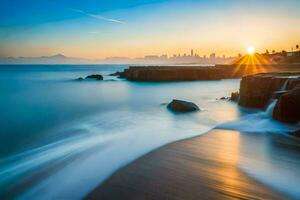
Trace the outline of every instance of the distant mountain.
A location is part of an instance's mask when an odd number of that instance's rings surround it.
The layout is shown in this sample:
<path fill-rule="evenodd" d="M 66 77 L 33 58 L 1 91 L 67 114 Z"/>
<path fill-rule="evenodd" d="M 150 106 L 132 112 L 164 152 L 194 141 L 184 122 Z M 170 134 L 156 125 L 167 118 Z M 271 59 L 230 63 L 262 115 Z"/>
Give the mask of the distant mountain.
<path fill-rule="evenodd" d="M 87 59 L 72 57 L 67 57 L 61 54 L 57 54 L 57 55 L 50 56 L 32 57 L 0 57 L 0 64 L 90 64 L 95 63 L 95 61 Z"/>

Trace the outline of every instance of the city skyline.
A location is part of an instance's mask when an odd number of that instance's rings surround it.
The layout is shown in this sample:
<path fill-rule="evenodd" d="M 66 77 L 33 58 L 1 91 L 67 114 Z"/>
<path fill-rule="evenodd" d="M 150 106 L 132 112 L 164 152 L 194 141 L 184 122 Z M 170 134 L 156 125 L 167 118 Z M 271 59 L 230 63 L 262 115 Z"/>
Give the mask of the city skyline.
<path fill-rule="evenodd" d="M 115 57 L 109 57 L 97 59 L 89 59 L 77 57 L 69 57 L 62 54 L 51 55 L 47 56 L 29 57 L 0 57 L 0 64 L 23 64 L 21 63 L 30 64 L 34 63 L 37 64 L 45 64 L 58 63 L 81 64 L 85 63 L 90 64 L 98 64 L 115 63 L 122 64 L 126 63 L 130 64 L 184 64 L 188 63 L 209 64 L 229 64 L 238 56 L 234 57 L 222 55 L 216 55 L 216 53 L 212 53 L 208 55 L 203 55 L 203 56 L 196 54 L 198 53 L 191 48 L 190 53 L 180 53 L 172 55 L 165 54 L 157 55 L 145 55 L 141 57 L 137 57 L 133 58 L 117 56 Z"/>

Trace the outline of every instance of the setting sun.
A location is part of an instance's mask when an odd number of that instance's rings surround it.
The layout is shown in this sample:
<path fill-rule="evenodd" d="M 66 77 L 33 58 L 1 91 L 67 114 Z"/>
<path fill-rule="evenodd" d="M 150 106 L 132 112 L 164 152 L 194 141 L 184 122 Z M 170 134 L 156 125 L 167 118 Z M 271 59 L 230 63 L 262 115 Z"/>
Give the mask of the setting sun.
<path fill-rule="evenodd" d="M 255 52 L 255 48 L 252 46 L 248 47 L 247 50 L 248 54 L 253 55 Z"/>

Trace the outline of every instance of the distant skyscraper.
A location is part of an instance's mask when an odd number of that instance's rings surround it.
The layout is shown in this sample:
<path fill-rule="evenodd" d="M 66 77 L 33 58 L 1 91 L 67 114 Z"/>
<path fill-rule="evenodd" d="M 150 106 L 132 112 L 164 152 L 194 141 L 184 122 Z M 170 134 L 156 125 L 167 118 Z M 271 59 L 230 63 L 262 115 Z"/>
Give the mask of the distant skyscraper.
<path fill-rule="evenodd" d="M 194 52 L 192 48 L 191 51 L 191 56 L 194 56 Z"/>

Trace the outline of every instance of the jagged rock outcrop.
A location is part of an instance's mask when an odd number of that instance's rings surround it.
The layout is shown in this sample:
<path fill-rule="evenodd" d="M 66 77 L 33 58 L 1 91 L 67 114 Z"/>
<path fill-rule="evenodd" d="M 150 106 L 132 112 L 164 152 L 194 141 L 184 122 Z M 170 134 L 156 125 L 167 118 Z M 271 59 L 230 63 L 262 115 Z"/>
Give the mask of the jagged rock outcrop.
<path fill-rule="evenodd" d="M 230 100 L 236 102 L 238 102 L 240 94 L 239 96 L 239 92 L 232 92 L 231 95 Z"/>
<path fill-rule="evenodd" d="M 242 78 L 240 85 L 240 92 L 239 105 L 246 107 L 262 109 L 266 107 L 272 99 L 278 99 L 275 106 L 273 113 L 273 118 L 282 122 L 291 123 L 296 123 L 300 121 L 300 72 L 295 72 L 291 73 L 270 73 L 251 75 Z"/>
<path fill-rule="evenodd" d="M 195 104 L 194 103 L 185 101 L 179 100 L 174 99 L 172 102 L 167 105 L 167 108 L 175 112 L 191 112 L 200 110 L 198 106 Z"/>
<path fill-rule="evenodd" d="M 240 94 L 239 105 L 246 107 L 254 108 L 258 108 L 262 109 L 266 107 L 273 95 L 275 91 L 281 91 L 286 89 L 287 85 L 285 86 L 286 81 L 291 78 L 289 78 L 290 73 L 268 73 L 264 74 L 259 74 L 246 76 L 242 78 L 240 85 Z"/>
<path fill-rule="evenodd" d="M 273 113 L 273 118 L 279 121 L 289 123 L 296 123 L 300 121 L 300 85 L 282 95 L 281 96 L 275 106 Z"/>

